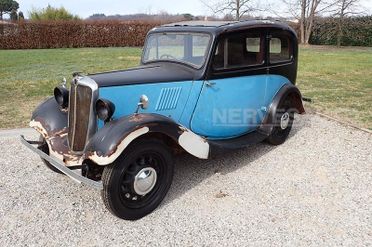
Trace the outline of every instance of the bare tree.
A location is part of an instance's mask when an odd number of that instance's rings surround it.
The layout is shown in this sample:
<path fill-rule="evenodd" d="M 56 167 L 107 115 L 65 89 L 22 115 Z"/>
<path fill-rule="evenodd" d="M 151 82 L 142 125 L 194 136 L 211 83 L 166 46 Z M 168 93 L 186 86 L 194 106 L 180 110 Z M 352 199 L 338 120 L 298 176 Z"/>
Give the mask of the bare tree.
<path fill-rule="evenodd" d="M 225 0 L 215 1 L 211 3 L 211 1 L 204 0 L 200 0 L 203 4 L 213 11 L 214 14 L 231 14 L 235 16 L 235 20 L 241 20 L 244 15 L 252 15 L 252 13 L 257 11 L 261 11 L 263 10 L 259 5 L 257 1 L 253 0 Z"/>
<path fill-rule="evenodd" d="M 288 8 L 289 13 L 299 21 L 300 29 L 300 43 L 308 44 L 314 25 L 315 18 L 320 15 L 330 13 L 334 13 L 335 7 L 340 0 L 282 0 Z"/>
<path fill-rule="evenodd" d="M 345 17 L 349 16 L 350 15 L 360 14 L 359 8 L 360 0 L 339 0 L 337 4 L 337 10 L 334 16 L 338 17 L 337 28 L 337 46 L 341 46 L 341 43 L 343 35 L 343 24 Z"/>

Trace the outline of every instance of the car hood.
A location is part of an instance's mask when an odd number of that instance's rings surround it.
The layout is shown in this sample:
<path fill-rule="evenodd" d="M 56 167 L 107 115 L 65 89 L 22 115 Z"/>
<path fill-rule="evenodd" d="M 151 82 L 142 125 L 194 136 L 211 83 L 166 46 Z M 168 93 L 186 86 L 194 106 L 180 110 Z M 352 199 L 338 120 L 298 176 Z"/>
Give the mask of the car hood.
<path fill-rule="evenodd" d="M 166 64 L 146 65 L 124 70 L 106 72 L 94 74 L 89 74 L 88 76 L 95 81 L 98 85 L 100 87 L 116 86 L 138 84 L 161 82 L 169 82 L 182 81 L 195 80 L 198 73 L 192 69 L 188 67 L 181 65 L 168 63 Z"/>

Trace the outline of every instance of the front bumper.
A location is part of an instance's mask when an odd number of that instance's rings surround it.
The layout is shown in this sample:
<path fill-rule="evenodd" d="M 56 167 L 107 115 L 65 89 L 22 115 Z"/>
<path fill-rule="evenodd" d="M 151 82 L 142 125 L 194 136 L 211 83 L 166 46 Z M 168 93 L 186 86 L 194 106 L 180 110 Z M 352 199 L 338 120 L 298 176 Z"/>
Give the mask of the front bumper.
<path fill-rule="evenodd" d="M 47 161 L 57 169 L 68 176 L 75 181 L 79 183 L 82 183 L 88 186 L 96 189 L 101 190 L 103 189 L 103 185 L 101 181 L 95 181 L 86 177 L 83 176 L 65 166 L 63 162 L 59 160 L 48 155 L 33 145 L 34 144 L 38 142 L 30 141 L 26 140 L 24 136 L 22 134 L 21 136 L 21 142 L 27 147 L 34 152 Z"/>

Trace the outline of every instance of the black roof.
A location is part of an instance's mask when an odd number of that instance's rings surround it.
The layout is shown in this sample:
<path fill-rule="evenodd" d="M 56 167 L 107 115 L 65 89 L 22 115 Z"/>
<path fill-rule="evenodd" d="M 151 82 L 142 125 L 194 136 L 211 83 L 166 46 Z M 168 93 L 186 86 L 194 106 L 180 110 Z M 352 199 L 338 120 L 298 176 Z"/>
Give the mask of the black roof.
<path fill-rule="evenodd" d="M 167 24 L 161 25 L 164 27 L 168 27 L 183 26 L 202 27 L 219 27 L 224 26 L 238 22 L 236 21 L 181 21 L 183 22 L 179 22 Z"/>
<path fill-rule="evenodd" d="M 273 20 L 246 20 L 244 21 L 189 21 L 179 22 L 167 24 L 154 28 L 150 32 L 184 31 L 189 32 L 195 31 L 196 32 L 206 32 L 211 33 L 216 35 L 225 32 L 240 30 L 258 27 L 270 27 L 278 29 L 285 30 L 289 31 L 296 35 L 295 31 L 287 24 L 279 21 Z"/>

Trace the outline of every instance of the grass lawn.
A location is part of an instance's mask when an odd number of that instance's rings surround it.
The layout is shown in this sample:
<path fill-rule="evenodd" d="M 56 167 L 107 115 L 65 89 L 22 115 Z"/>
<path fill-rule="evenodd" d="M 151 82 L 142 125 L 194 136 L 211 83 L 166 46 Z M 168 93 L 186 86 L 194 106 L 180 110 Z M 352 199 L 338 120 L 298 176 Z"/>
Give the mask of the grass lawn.
<path fill-rule="evenodd" d="M 121 69 L 138 65 L 141 52 L 141 48 L 84 48 L 82 49 L 58 49 L 36 50 L 0 50 L 0 109 L 0 128 L 26 127 L 32 111 L 39 102 L 52 93 L 53 88 L 61 82 L 63 77 L 70 81 L 72 72 L 79 71 L 86 73 L 90 73 L 108 70 Z M 318 47 L 301 47 L 300 52 L 298 78 L 297 83 L 304 96 L 312 98 L 311 106 L 317 110 L 337 118 L 351 122 L 362 127 L 372 129 L 372 113 L 370 107 L 372 100 L 372 48 L 338 48 L 317 46 Z"/>
<path fill-rule="evenodd" d="M 342 48 L 338 48 L 326 46 L 312 46 L 310 47 L 301 47 L 300 52 L 299 66 L 297 84 L 304 96 L 312 98 L 313 102 L 311 106 L 317 110 L 341 120 L 346 121 L 365 128 L 372 129 L 372 47 L 366 48 L 354 48 L 348 47 Z"/>

